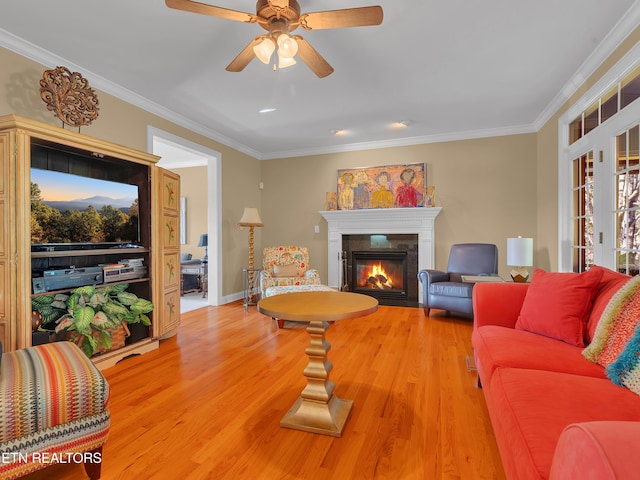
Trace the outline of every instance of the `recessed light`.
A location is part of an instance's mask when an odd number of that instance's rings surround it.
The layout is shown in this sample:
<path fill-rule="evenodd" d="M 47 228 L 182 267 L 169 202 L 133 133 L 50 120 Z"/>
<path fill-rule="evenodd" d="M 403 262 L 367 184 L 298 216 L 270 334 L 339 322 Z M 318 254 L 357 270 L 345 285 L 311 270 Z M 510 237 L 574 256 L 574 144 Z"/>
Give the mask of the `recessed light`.
<path fill-rule="evenodd" d="M 266 107 L 268 108 L 264 108 L 260 110 L 259 109 L 259 113 L 263 114 L 264 113 L 269 113 L 277 110 L 275 109 L 277 108 L 270 107 Z"/>
<path fill-rule="evenodd" d="M 390 128 L 396 130 L 402 129 L 406 128 L 412 124 L 412 122 L 408 120 L 401 120 L 403 121 L 398 121 L 391 123 Z"/>

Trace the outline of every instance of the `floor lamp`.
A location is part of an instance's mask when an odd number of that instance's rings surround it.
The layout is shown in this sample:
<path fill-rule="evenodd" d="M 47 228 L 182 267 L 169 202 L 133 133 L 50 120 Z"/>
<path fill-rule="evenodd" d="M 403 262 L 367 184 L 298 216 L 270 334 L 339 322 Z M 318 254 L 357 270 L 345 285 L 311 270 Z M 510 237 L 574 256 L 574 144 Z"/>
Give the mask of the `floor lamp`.
<path fill-rule="evenodd" d="M 249 236 L 248 240 L 249 244 L 249 257 L 248 278 L 249 298 L 244 300 L 252 300 L 253 295 L 254 267 L 254 228 L 264 226 L 259 216 L 257 208 L 245 207 L 242 217 L 236 224 L 242 227 L 249 227 Z"/>

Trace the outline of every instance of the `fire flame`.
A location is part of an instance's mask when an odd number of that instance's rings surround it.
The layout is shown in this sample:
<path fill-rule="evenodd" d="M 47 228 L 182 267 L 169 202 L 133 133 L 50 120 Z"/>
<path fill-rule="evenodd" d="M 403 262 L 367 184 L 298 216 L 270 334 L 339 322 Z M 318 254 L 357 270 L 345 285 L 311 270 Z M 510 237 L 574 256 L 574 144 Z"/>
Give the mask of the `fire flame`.
<path fill-rule="evenodd" d="M 371 265 L 371 269 L 366 275 L 366 284 L 369 288 L 388 289 L 393 288 L 392 281 L 380 263 Z"/>

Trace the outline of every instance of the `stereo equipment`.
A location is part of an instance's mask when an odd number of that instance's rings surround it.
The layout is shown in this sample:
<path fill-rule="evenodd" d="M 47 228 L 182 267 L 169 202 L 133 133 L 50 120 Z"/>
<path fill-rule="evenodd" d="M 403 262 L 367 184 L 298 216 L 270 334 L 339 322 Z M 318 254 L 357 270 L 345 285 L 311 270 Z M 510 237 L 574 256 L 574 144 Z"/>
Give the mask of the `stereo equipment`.
<path fill-rule="evenodd" d="M 107 265 L 103 266 L 103 273 L 104 283 L 108 283 L 133 279 L 146 277 L 147 273 L 147 268 L 144 266 L 133 266 L 123 265 Z"/>
<path fill-rule="evenodd" d="M 72 266 L 68 268 L 56 270 L 45 270 L 42 277 L 37 277 L 32 279 L 33 289 L 33 293 L 42 293 L 50 291 L 78 287 L 88 285 L 94 285 L 103 283 L 103 271 L 101 267 L 88 267 L 76 268 Z"/>

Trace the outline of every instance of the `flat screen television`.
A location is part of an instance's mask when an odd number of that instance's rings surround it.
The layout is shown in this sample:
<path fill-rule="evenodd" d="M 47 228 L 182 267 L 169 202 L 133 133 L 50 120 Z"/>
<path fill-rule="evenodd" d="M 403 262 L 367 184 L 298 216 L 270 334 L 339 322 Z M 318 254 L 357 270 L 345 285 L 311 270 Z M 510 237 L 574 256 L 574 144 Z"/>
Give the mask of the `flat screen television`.
<path fill-rule="evenodd" d="M 32 251 L 38 251 L 39 246 L 50 248 L 56 245 L 76 246 L 80 248 L 96 248 L 118 246 L 136 246 L 140 241 L 138 206 L 139 187 L 135 185 L 32 167 L 30 171 L 31 177 L 31 229 Z"/>

